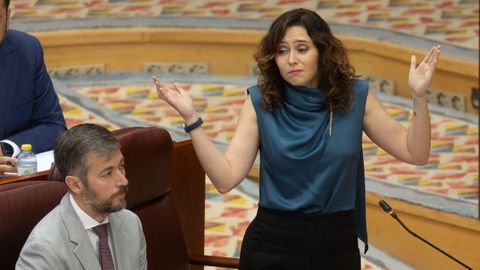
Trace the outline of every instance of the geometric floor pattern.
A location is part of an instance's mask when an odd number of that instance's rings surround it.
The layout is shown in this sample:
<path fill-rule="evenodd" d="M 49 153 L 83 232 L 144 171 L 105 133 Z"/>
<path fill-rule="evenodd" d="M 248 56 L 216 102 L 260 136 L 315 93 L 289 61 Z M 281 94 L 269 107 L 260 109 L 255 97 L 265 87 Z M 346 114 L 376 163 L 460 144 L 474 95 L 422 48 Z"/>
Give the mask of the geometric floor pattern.
<path fill-rule="evenodd" d="M 17 0 L 12 2 L 12 21 L 49 21 L 76 20 L 80 22 L 87 19 L 102 20 L 106 18 L 113 18 L 117 19 L 141 17 L 148 18 L 221 18 L 241 20 L 271 20 L 286 11 L 294 8 L 303 7 L 317 11 L 328 23 L 333 23 L 385 30 L 452 44 L 460 47 L 477 50 L 479 46 L 479 0 L 368 0 L 331 0 L 327 1 L 297 0 L 256 0 L 248 1 L 226 0 L 197 0 L 193 1 L 179 0 L 84 0 L 77 1 L 68 0 Z"/>
<path fill-rule="evenodd" d="M 415 189 L 474 203 L 478 203 L 478 169 L 479 147 L 478 124 L 465 121 L 437 114 L 431 113 L 432 132 L 431 149 L 431 155 L 428 164 L 424 166 L 416 166 L 403 163 L 379 148 L 364 135 L 363 144 L 366 177 L 380 181 L 401 185 L 407 188 Z M 132 84 L 128 85 L 113 85 L 98 87 L 82 87 L 75 89 L 78 93 L 119 114 L 123 117 L 141 122 L 147 125 L 153 125 L 174 128 L 180 130 L 183 122 L 181 117 L 163 101 L 159 99 L 151 84 Z M 196 84 L 186 83 L 181 86 L 193 97 L 196 109 L 201 115 L 205 123 L 202 127 L 211 139 L 226 144 L 233 137 L 238 114 L 245 97 L 246 85 L 204 84 Z M 389 114 L 402 124 L 408 126 L 412 116 L 411 108 L 383 102 Z M 70 114 L 66 112 L 68 122 Z"/>
<path fill-rule="evenodd" d="M 207 179 L 205 211 L 206 218 L 205 231 L 205 254 L 218 256 L 237 257 L 240 255 L 240 249 L 244 233 L 251 220 L 254 218 L 257 211 L 257 201 L 245 194 L 238 191 L 234 190 L 226 194 L 222 194 L 218 193 L 214 186 Z M 366 259 L 362 258 L 361 262 L 362 270 L 378 270 L 385 269 L 370 262 Z M 208 267 L 204 269 L 217 269 L 213 267 Z"/>

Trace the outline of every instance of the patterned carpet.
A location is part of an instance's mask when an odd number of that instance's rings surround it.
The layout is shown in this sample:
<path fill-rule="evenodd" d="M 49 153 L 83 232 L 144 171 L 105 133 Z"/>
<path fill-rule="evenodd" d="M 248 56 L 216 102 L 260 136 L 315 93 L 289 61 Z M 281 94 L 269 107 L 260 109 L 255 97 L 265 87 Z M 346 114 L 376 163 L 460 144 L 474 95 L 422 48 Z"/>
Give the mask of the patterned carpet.
<path fill-rule="evenodd" d="M 106 18 L 112 18 L 116 19 L 141 17 L 157 18 L 161 17 L 182 18 L 222 18 L 244 20 L 269 20 L 292 8 L 303 7 L 316 10 L 327 22 L 378 29 L 383 29 L 436 41 L 449 43 L 460 47 L 478 50 L 479 46 L 479 0 L 325 0 L 321 1 L 301 0 L 245 0 L 241 1 L 231 0 L 197 0 L 193 1 L 181 0 L 84 0 L 80 1 L 66 0 L 17 0 L 12 2 L 13 6 L 12 14 L 14 23 L 18 21 L 30 21 L 87 20 L 91 19 L 100 21 Z"/>
<path fill-rule="evenodd" d="M 250 222 L 255 216 L 257 209 L 257 201 L 244 193 L 234 190 L 225 195 L 219 194 L 214 186 L 207 179 L 206 194 L 206 201 L 205 248 L 205 253 L 218 256 L 233 256 L 238 257 L 240 254 L 240 249 L 244 233 Z M 367 258 L 362 257 L 361 264 L 362 270 L 383 270 L 384 268 L 373 263 Z M 207 267 L 204 269 L 216 269 L 212 267 Z"/>
<path fill-rule="evenodd" d="M 415 166 L 406 164 L 389 155 L 364 136 L 363 143 L 366 175 L 370 178 L 436 194 L 474 203 L 478 203 L 478 150 L 479 146 L 478 131 L 478 124 L 436 114 L 431 114 L 432 130 L 431 156 L 428 164 L 424 166 Z M 150 84 L 113 85 L 98 87 L 79 87 L 75 90 L 81 95 L 86 97 L 126 118 L 134 120 L 147 125 L 156 125 L 173 128 L 181 132 L 182 118 L 164 102 L 157 97 L 156 93 Z M 205 122 L 203 127 L 211 139 L 226 144 L 232 138 L 240 109 L 244 99 L 247 85 L 221 84 L 183 84 L 182 87 L 191 94 L 194 99 L 196 110 L 200 112 Z M 384 103 L 389 114 L 407 127 L 412 116 L 410 107 L 388 103 Z M 69 114 L 67 110 L 67 120 Z"/>

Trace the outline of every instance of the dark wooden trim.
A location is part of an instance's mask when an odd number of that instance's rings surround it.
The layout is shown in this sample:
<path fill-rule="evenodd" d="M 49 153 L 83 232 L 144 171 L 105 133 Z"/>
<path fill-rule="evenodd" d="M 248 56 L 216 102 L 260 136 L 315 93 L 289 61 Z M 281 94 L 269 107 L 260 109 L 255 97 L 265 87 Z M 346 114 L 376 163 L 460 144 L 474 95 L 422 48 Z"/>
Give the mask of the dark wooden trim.
<path fill-rule="evenodd" d="M 0 184 L 4 184 L 13 182 L 29 180 L 46 180 L 48 175 L 49 171 L 43 171 L 32 174 L 23 176 L 12 176 L 8 177 L 0 178 Z"/>
<path fill-rule="evenodd" d="M 173 194 L 186 240 L 188 249 L 190 254 L 203 255 L 204 253 L 205 207 L 205 174 L 195 154 L 191 141 L 183 141 L 181 142 L 175 142 L 173 146 L 172 183 L 171 189 Z"/>
<path fill-rule="evenodd" d="M 239 267 L 239 259 L 237 258 L 225 257 L 211 256 L 207 256 L 203 255 L 205 256 L 190 256 L 190 262 L 192 265 L 211 266 L 226 268 L 233 268 L 235 269 Z"/>

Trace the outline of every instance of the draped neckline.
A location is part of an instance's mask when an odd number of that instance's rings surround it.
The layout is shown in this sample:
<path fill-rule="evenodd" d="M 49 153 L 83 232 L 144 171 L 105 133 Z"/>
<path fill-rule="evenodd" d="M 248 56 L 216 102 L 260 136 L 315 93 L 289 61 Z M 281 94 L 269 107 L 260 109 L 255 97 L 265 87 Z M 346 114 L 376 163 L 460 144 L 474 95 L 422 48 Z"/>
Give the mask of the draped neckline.
<path fill-rule="evenodd" d="M 317 88 L 313 88 L 302 86 L 294 86 L 290 84 L 286 83 L 285 87 L 286 91 L 285 96 L 285 101 L 286 103 L 304 111 L 320 111 L 326 109 L 325 100 L 325 95 L 322 89 Z"/>

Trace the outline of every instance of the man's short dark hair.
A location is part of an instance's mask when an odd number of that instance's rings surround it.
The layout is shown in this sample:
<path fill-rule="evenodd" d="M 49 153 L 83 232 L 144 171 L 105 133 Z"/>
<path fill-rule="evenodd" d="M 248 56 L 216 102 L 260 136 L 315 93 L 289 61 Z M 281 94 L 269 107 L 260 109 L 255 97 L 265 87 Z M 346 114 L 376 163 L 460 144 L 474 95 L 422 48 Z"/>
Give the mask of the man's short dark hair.
<path fill-rule="evenodd" d="M 4 4 L 7 10 L 9 8 L 10 0 L 4 0 Z"/>
<path fill-rule="evenodd" d="M 64 182 L 67 175 L 76 176 L 80 178 L 84 184 L 88 186 L 87 179 L 88 168 L 87 159 L 87 155 L 92 152 L 102 156 L 107 156 L 120 149 L 120 144 L 115 136 L 110 131 L 103 127 L 96 124 L 87 123 L 75 126 L 61 134 L 56 141 L 54 148 L 54 159 L 59 175 Z"/>

